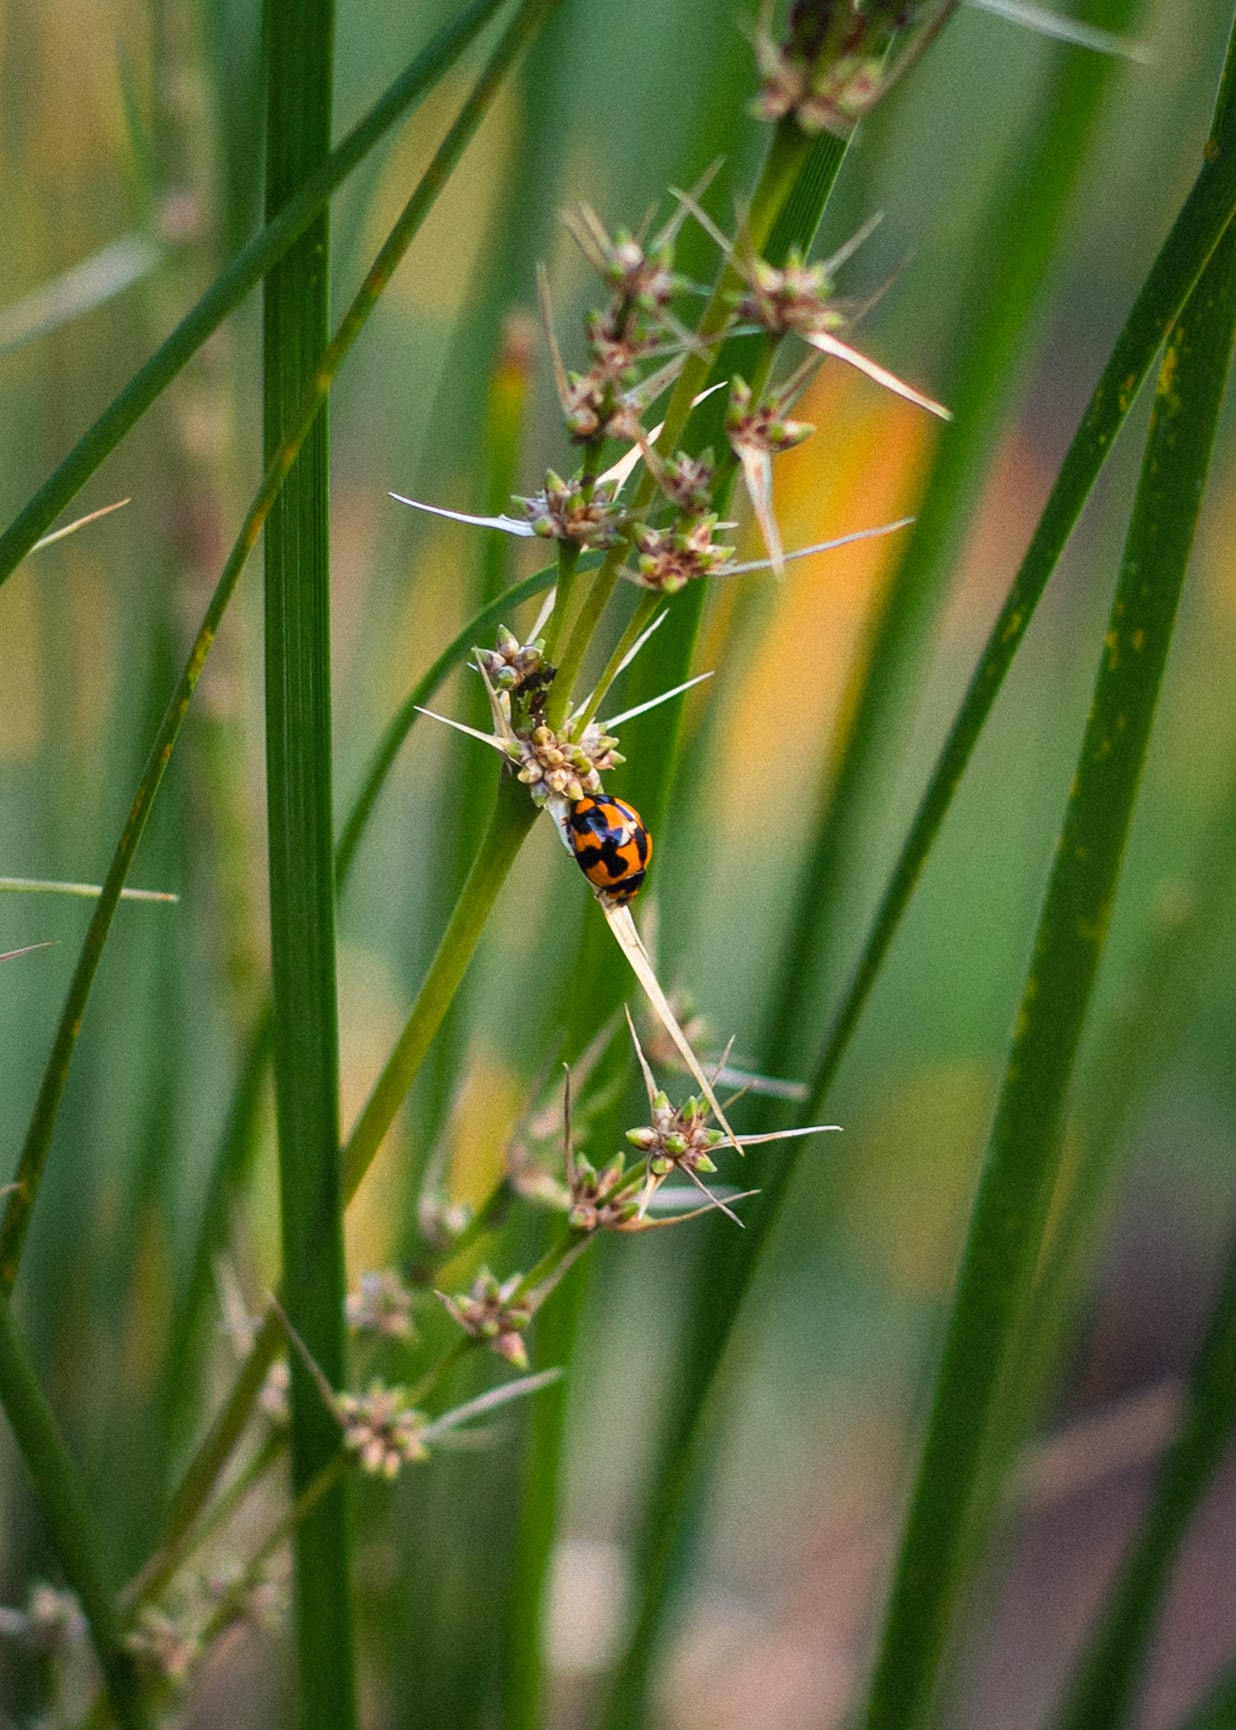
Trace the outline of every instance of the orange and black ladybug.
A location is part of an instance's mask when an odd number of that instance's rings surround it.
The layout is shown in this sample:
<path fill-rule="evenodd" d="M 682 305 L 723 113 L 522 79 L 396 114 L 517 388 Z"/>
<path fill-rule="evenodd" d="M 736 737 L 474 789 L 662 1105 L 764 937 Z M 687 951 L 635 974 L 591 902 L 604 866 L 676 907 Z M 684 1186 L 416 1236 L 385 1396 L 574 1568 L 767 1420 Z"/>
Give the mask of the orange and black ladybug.
<path fill-rule="evenodd" d="M 572 804 L 568 818 L 571 843 L 576 861 L 590 882 L 616 903 L 626 904 L 640 891 L 652 853 L 652 842 L 648 831 L 634 808 L 622 800 L 605 796 L 594 798 L 586 796 Z"/>

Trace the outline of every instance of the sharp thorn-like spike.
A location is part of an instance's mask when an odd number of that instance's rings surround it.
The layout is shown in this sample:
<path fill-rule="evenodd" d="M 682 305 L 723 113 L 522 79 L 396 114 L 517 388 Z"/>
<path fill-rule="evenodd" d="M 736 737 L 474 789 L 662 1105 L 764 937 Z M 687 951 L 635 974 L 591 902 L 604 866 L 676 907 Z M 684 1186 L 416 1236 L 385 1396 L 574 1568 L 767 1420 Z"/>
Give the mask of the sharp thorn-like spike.
<path fill-rule="evenodd" d="M 505 756 L 506 752 L 502 742 L 494 737 L 466 724 L 424 708 L 417 706 L 417 712 L 487 744 L 496 749 Z"/>
<path fill-rule="evenodd" d="M 700 674 L 645 702 L 602 722 L 601 725 L 605 732 L 661 705 L 713 676 L 711 671 Z"/>
<path fill-rule="evenodd" d="M 912 525 L 916 518 L 907 517 L 888 524 L 848 533 L 825 542 L 817 543 L 782 554 L 786 563 L 819 553 L 834 550 L 859 541 L 881 537 Z M 773 568 L 771 560 L 756 560 L 723 567 L 716 575 L 735 575 Z"/>
<path fill-rule="evenodd" d="M 565 410 L 569 391 L 569 381 L 554 329 L 547 271 L 542 263 L 537 266 L 537 284 L 538 304 L 556 386 L 560 401 Z"/>
<path fill-rule="evenodd" d="M 735 261 L 735 249 L 733 244 L 702 208 L 692 194 L 671 185 L 668 189 L 670 193 L 694 218 L 730 261 Z"/>
<path fill-rule="evenodd" d="M 734 1223 L 745 1230 L 744 1224 L 736 1213 L 718 1196 L 713 1193 L 697 1174 L 688 1167 L 684 1167 L 691 1182 L 706 1196 L 713 1207 L 719 1210 Z"/>
<path fill-rule="evenodd" d="M 778 1140 L 797 1138 L 818 1133 L 841 1132 L 842 1125 L 823 1125 L 763 1133 L 742 1138 L 744 1146 L 754 1146 Z"/>
<path fill-rule="evenodd" d="M 629 1008 L 624 1004 L 624 1011 L 648 1095 L 650 1107 L 655 1099 L 658 1089 L 652 1072 L 642 1048 Z"/>
<path fill-rule="evenodd" d="M 947 421 L 952 419 L 951 411 L 941 404 L 915 389 L 847 344 L 828 333 L 820 331 L 806 334 L 804 340 L 820 352 L 842 360 L 878 384 L 904 399 Z"/>
<path fill-rule="evenodd" d="M 831 255 L 823 261 L 822 268 L 827 278 L 831 279 L 861 247 L 884 220 L 884 211 L 876 211 L 860 226 L 858 230 Z"/>
<path fill-rule="evenodd" d="M 29 551 L 37 551 L 74 534 L 86 526 L 122 508 L 132 501 L 127 497 L 108 505 L 97 509 L 42 537 L 33 544 Z"/>
<path fill-rule="evenodd" d="M 601 898 L 602 911 L 610 928 L 690 1073 L 698 1084 L 719 1125 L 732 1145 L 741 1153 L 741 1144 L 731 1127 L 711 1085 L 678 1022 L 661 986 L 633 919 L 629 906 L 616 905 Z"/>
<path fill-rule="evenodd" d="M 969 0 L 975 7 L 1069 44 L 1124 58 L 1139 64 L 1151 64 L 1154 57 L 1147 45 L 1102 28 L 1061 16 L 1038 6 L 1027 4 L 1022 0 Z"/>
<path fill-rule="evenodd" d="M 737 450 L 749 499 L 768 555 L 768 564 L 778 579 L 783 579 L 785 574 L 785 557 L 773 507 L 772 492 L 771 458 L 769 452 L 747 444 L 739 444 Z"/>
<path fill-rule="evenodd" d="M 522 538 L 533 537 L 535 532 L 531 523 L 502 514 L 495 516 L 483 516 L 460 512 L 432 505 L 392 492 L 388 496 L 419 511 L 467 525 L 491 528 Z"/>

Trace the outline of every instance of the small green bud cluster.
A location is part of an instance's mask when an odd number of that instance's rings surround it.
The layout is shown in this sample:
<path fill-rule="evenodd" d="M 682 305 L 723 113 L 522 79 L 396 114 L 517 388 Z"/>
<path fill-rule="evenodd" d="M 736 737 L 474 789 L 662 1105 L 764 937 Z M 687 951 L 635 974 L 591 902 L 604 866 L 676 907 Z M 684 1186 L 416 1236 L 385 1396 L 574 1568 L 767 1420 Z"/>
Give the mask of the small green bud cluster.
<path fill-rule="evenodd" d="M 515 692 L 524 689 L 540 675 L 544 668 L 544 638 L 539 638 L 531 644 L 524 645 L 506 626 L 500 626 L 494 650 L 478 650 L 477 655 L 495 689 Z"/>
<path fill-rule="evenodd" d="M 569 721 L 557 732 L 542 722 L 525 734 L 519 734 L 521 766 L 516 777 L 530 787 L 534 802 L 541 805 L 552 795 L 574 802 L 588 795 L 598 795 L 602 789 L 601 775 L 626 761 L 617 749 L 618 739 L 604 733 L 596 723 L 589 723 L 577 742 L 572 735 Z"/>
<path fill-rule="evenodd" d="M 812 424 L 788 418 L 785 391 L 769 391 L 756 403 L 750 386 L 737 376 L 733 382 L 726 417 L 726 434 L 736 451 L 747 449 L 771 455 L 780 454 L 805 441 L 815 430 Z"/>
<path fill-rule="evenodd" d="M 754 111 L 762 118 L 776 121 L 791 115 L 803 132 L 812 135 L 826 130 L 845 137 L 886 93 L 906 57 L 918 51 L 913 37 L 932 33 L 955 7 L 957 0 L 794 0 L 782 40 L 776 40 L 768 28 L 772 5 L 768 6 L 756 41 L 757 61 L 762 83 Z M 909 46 L 895 57 L 889 54 L 895 40 L 909 35 Z"/>
<path fill-rule="evenodd" d="M 569 484 L 553 470 L 548 470 L 544 490 L 531 497 L 516 497 L 537 536 L 592 549 L 609 547 L 621 539 L 627 514 L 614 503 L 615 488 L 605 483 L 591 485 L 579 474 Z"/>
<path fill-rule="evenodd" d="M 638 581 L 642 586 L 667 595 L 675 593 L 693 579 L 706 577 L 725 567 L 733 557 L 734 547 L 716 544 L 713 537 L 719 523 L 715 513 L 699 514 L 685 511 L 666 528 L 657 528 L 649 524 L 641 524 L 636 534 Z"/>
<path fill-rule="evenodd" d="M 633 440 L 639 436 L 638 417 L 644 402 L 642 365 L 663 351 L 667 336 L 677 338 L 681 332 L 670 310 L 672 301 L 689 285 L 673 271 L 673 224 L 647 244 L 623 229 L 612 240 L 593 211 L 586 207 L 572 228 L 582 250 L 613 294 L 605 307 L 589 314 L 586 329 L 592 364 L 583 375 L 559 369 L 559 392 L 566 428 L 575 443 L 597 446 L 607 438 Z"/>
<path fill-rule="evenodd" d="M 757 256 L 747 266 L 745 287 L 734 294 L 733 301 L 736 315 L 742 321 L 756 324 L 767 334 L 778 337 L 788 334 L 807 335 L 823 330 L 835 332 L 845 328 L 846 316 L 832 303 L 833 289 L 826 266 L 820 263 L 808 264 L 800 251 L 792 249 L 783 268 L 779 269 Z"/>
<path fill-rule="evenodd" d="M 531 1304 L 516 1296 L 522 1282 L 522 1275 L 516 1274 L 501 1282 L 486 1268 L 482 1268 L 467 1293 L 452 1295 L 437 1293 L 448 1313 L 470 1337 L 485 1344 L 499 1356 L 520 1370 L 528 1368 L 528 1357 L 522 1335 L 533 1315 Z"/>
<path fill-rule="evenodd" d="M 718 1170 L 710 1153 L 727 1138 L 720 1130 L 708 1127 L 709 1107 L 705 1100 L 690 1095 L 679 1107 L 673 1106 L 664 1090 L 658 1090 L 651 1099 L 652 1124 L 627 1130 L 626 1139 L 645 1156 L 649 1173 L 656 1178 L 665 1178 L 676 1166 L 688 1172 L 709 1174 Z"/>
<path fill-rule="evenodd" d="M 573 1230 L 585 1235 L 600 1230 L 622 1230 L 634 1220 L 638 1211 L 637 1199 L 626 1182 L 625 1158 L 620 1154 L 599 1173 L 582 1154 L 575 1153 L 569 1175 L 569 1194 L 568 1223 Z"/>

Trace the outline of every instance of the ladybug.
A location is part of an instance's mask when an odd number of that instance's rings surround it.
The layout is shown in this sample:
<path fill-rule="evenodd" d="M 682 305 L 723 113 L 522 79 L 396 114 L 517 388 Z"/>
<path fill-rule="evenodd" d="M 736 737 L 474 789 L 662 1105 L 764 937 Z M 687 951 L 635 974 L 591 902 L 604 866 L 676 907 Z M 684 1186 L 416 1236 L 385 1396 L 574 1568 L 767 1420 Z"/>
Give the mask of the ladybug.
<path fill-rule="evenodd" d="M 567 820 L 572 850 L 578 864 L 590 882 L 613 902 L 623 905 L 632 900 L 642 887 L 652 852 L 651 836 L 634 808 L 622 800 L 604 796 L 597 798 L 585 796 L 572 804 Z"/>

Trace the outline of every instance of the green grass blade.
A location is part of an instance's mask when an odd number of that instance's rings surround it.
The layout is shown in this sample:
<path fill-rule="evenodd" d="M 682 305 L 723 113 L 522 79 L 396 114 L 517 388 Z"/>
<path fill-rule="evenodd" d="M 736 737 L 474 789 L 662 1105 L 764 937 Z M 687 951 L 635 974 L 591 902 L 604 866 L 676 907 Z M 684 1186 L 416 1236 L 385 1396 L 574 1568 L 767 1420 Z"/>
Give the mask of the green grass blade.
<path fill-rule="evenodd" d="M 214 1294 L 214 1262 L 226 1238 L 230 1201 L 244 1189 L 255 1148 L 259 1101 L 270 1052 L 270 1005 L 263 1007 L 241 1062 L 212 1167 L 189 1268 L 172 1327 L 177 1352 L 168 1361 L 163 1400 L 172 1432 L 183 1422 L 185 1402 L 196 1398 L 199 1376 L 195 1371 L 206 1345 L 204 1322 Z M 342 895 L 360 843 L 387 778 L 422 709 L 474 644 L 488 636 L 516 607 L 553 584 L 556 567 L 549 566 L 514 585 L 473 618 L 452 639 L 408 693 L 375 748 L 337 840 L 335 858 L 336 894 Z"/>
<path fill-rule="evenodd" d="M 892 875 L 856 969 L 816 1064 L 803 1121 L 816 1121 L 954 793 L 1034 609 L 1150 365 L 1236 207 L 1236 177 L 1230 157 L 1209 155 L 1140 293 L 1071 444 L 1040 522 L 980 661 Z M 614 1686 L 613 1730 L 625 1722 L 617 1702 L 626 1691 L 630 1668 L 657 1635 L 661 1601 L 672 1579 L 683 1507 L 692 1483 L 692 1452 L 712 1385 L 747 1289 L 805 1144 L 791 1142 L 766 1152 L 761 1165 L 762 1193 L 744 1208 L 744 1233 L 710 1226 L 687 1331 L 693 1345 L 676 1389 L 675 1407 L 659 1457 L 646 1525 L 648 1545 L 641 1569 L 644 1584 L 626 1660 Z"/>
<path fill-rule="evenodd" d="M 990 635 L 897 860 L 856 967 L 823 1045 L 813 1076 L 808 1116 L 819 1109 L 859 1020 L 930 851 L 989 714 L 1053 570 L 1161 344 L 1236 209 L 1236 162 L 1230 153 L 1208 151 L 1201 170 L 1154 263 L 1101 376 L 1065 458 L 1025 556 Z"/>
<path fill-rule="evenodd" d="M 329 425 L 325 410 L 316 415 L 270 512 L 265 531 L 266 741 L 274 1055 L 284 1302 L 293 1327 L 332 1388 L 346 1384 L 345 1267 L 338 1154 L 339 1116 L 331 760 Z M 295 1620 L 302 1723 L 310 1730 L 345 1730 L 356 1721 L 348 1488 L 341 1479 L 297 1526 L 293 1537 Z M 334 0 L 267 0 L 264 15 L 266 58 L 266 214 L 269 221 L 329 151 L 333 66 Z M 323 211 L 267 277 L 264 300 L 264 442 L 267 461 L 277 452 L 329 340 L 329 223 Z M 301 1354 L 292 1354 L 290 1451 L 293 1495 L 298 1496 L 344 1457 L 342 1431 Z"/>
<path fill-rule="evenodd" d="M 236 584 L 299 450 L 310 432 L 342 362 L 350 352 L 391 277 L 493 99 L 500 77 L 525 39 L 530 22 L 540 15 L 546 0 L 526 1 L 431 161 L 303 389 L 290 422 L 271 458 L 212 596 L 185 667 L 155 739 L 79 956 L 18 1164 L 15 1187 L 0 1221 L 0 1289 L 11 1291 L 89 997 L 123 887 L 207 657 Z"/>
<path fill-rule="evenodd" d="M 866 1717 L 867 1730 L 914 1730 L 928 1718 L 940 1657 L 961 1584 L 975 1500 L 992 1431 L 999 1427 L 998 1394 L 1027 1301 L 1057 1167 L 1065 1101 L 1100 959 L 1211 451 L 1236 320 L 1236 239 L 1225 235 L 1167 341 L 1138 493 L 1086 732 L 1046 898 L 954 1300 L 935 1397 Z M 1222 1365 L 1229 1382 L 1219 1398 L 1236 1411 L 1236 1282 L 1233 1278 L 1220 1306 L 1206 1373 Z M 1086 1725 L 1119 1723 L 1114 1700 L 1091 1696 Z M 1221 101 L 1214 136 L 1218 149 L 1231 148 L 1236 136 Z M 1214 1424 L 1217 1392 L 1209 1380 L 1198 1408 Z M 1160 1534 L 1152 1553 L 1161 1567 L 1178 1531 Z M 1190 1486 L 1209 1462 L 1191 1452 L 1183 1471 Z"/>
<path fill-rule="evenodd" d="M 1084 169 L 1102 102 L 1120 65 L 1111 55 L 1067 53 L 1055 56 L 1055 68 L 988 201 L 972 245 L 973 265 L 965 326 L 971 338 L 938 383 L 955 419 L 941 431 L 912 528 L 867 630 L 855 696 L 844 705 L 838 737 L 831 742 L 796 901 L 787 923 L 782 955 L 770 975 L 778 982 L 775 1010 L 763 1049 L 788 1073 L 797 1073 L 819 1035 L 812 1012 L 832 949 L 844 891 L 908 689 L 926 657 L 938 608 L 949 584 L 1048 283 L 1048 269 L 1068 207 Z M 1129 27 L 1138 0 L 1114 0 L 1102 14 L 1102 23 L 1121 33 Z"/>
<path fill-rule="evenodd" d="M 1138 1702 L 1137 1695 L 1177 1560 L 1192 1523 L 1227 1454 L 1236 1424 L 1236 1247 L 1232 1246 L 1200 1354 L 1191 1372 L 1179 1431 L 1157 1474 L 1146 1511 L 1081 1662 L 1077 1679 L 1057 1723 L 1058 1730 L 1119 1730 L 1131 1721 Z"/>
<path fill-rule="evenodd" d="M 143 1730 L 148 1721 L 142 1705 L 135 1669 L 122 1644 L 120 1625 L 105 1569 L 101 1540 L 84 1490 L 23 1345 L 8 1300 L 0 1296 L 0 1398 L 28 1470 L 66 1578 L 82 1605 L 114 1715 L 123 1730 Z"/>
<path fill-rule="evenodd" d="M 348 1200 L 355 1194 L 411 1086 L 464 977 L 499 892 L 538 813 L 525 786 L 504 772 L 500 780 L 497 801 L 448 925 L 402 1031 L 380 1073 L 344 1149 L 344 1187 Z"/>
<path fill-rule="evenodd" d="M 1232 1660 L 1223 1670 L 1194 1710 L 1178 1723 L 1174 1730 L 1229 1730 L 1236 1721 L 1236 1660 Z"/>
<path fill-rule="evenodd" d="M 474 0 L 401 74 L 316 171 L 237 256 L 84 435 L 0 537 L 0 584 L 6 579 L 109 454 L 213 332 L 307 229 L 339 186 L 391 128 L 437 82 L 500 6 L 503 0 Z"/>

